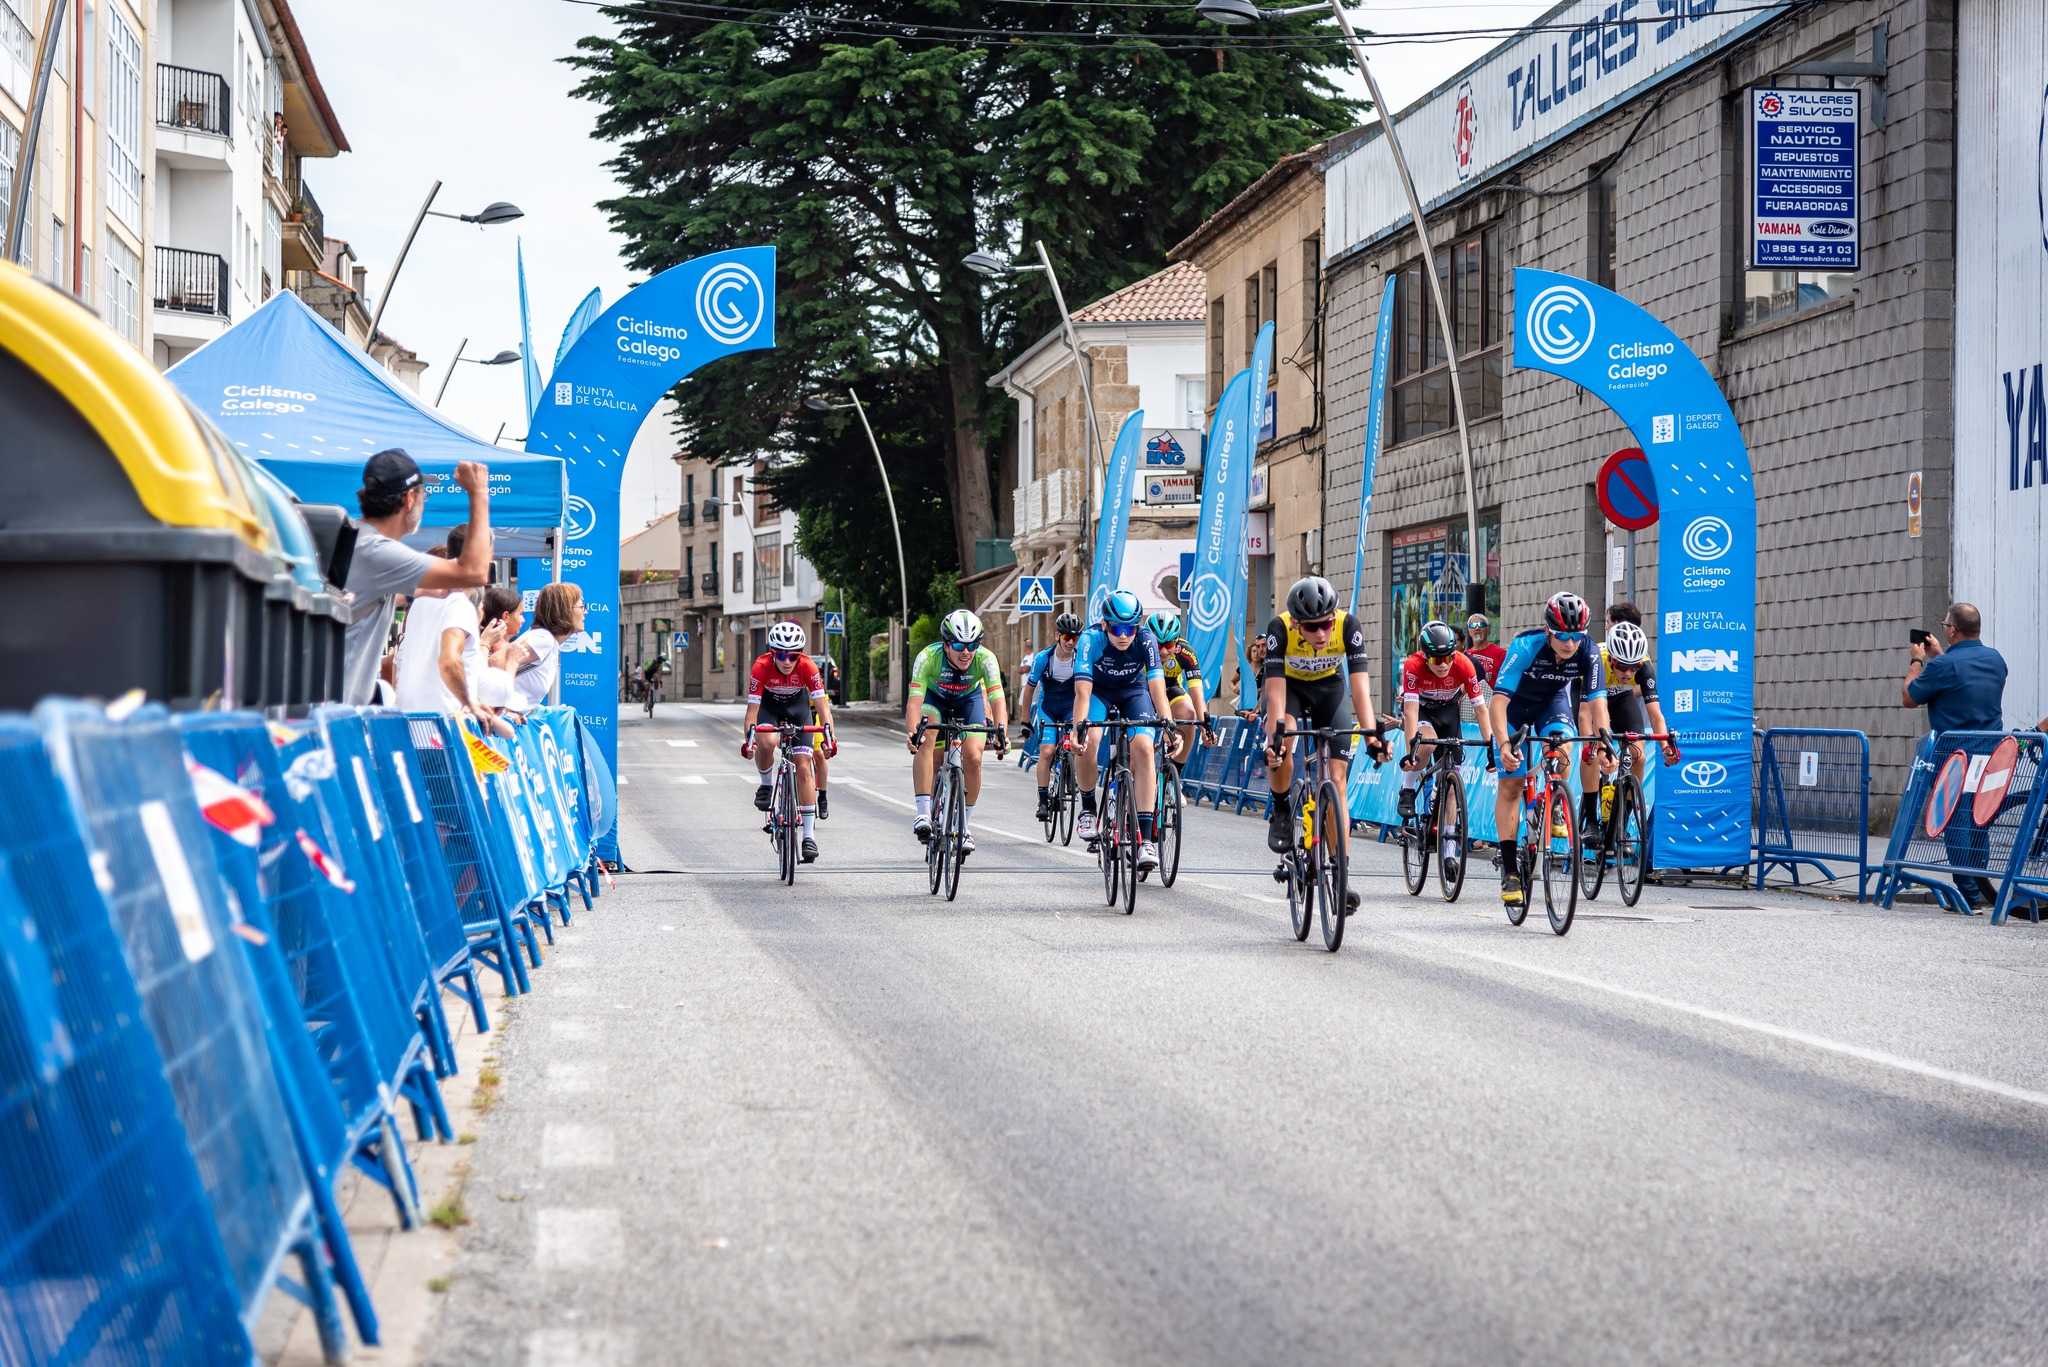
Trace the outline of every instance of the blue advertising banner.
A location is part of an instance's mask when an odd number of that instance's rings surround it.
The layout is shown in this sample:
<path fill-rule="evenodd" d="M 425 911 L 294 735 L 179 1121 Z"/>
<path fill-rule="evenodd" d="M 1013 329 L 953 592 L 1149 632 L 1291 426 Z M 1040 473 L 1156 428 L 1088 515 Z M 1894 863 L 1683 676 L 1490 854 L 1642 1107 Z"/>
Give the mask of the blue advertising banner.
<path fill-rule="evenodd" d="M 1188 603 L 1184 635 L 1196 655 L 1210 697 L 1219 694 L 1230 637 L 1234 581 L 1241 577 L 1242 548 L 1252 452 L 1247 404 L 1251 371 L 1239 371 L 1226 385 L 1214 413 L 1206 447 L 1202 503 L 1191 575 L 1186 579 Z"/>
<path fill-rule="evenodd" d="M 1244 509 L 1248 506 L 1252 460 L 1259 443 L 1272 438 L 1275 411 L 1274 392 L 1267 388 L 1273 362 L 1275 325 L 1269 321 L 1256 333 L 1250 362 L 1246 412 L 1247 429 L 1259 433 L 1246 452 L 1241 471 L 1231 471 L 1231 478 L 1240 488 L 1235 494 L 1238 526 L 1232 538 L 1237 548 L 1238 571 L 1231 584 L 1230 621 L 1237 638 L 1236 652 L 1240 657 L 1238 709 L 1251 710 L 1255 705 L 1255 686 L 1246 651 L 1250 629 L 1245 624 L 1250 581 L 1249 547 L 1246 543 Z"/>
<path fill-rule="evenodd" d="M 1375 333 L 1366 424 L 1349 612 L 1356 615 L 1365 571 L 1368 519 L 1378 456 L 1381 450 L 1396 296 L 1396 274 L 1389 274 L 1385 282 Z"/>
<path fill-rule="evenodd" d="M 1103 477 L 1102 500 L 1089 587 L 1085 621 L 1098 621 L 1105 598 L 1117 587 L 1123 561 L 1135 484 L 1136 464 L 1142 429 L 1143 409 L 1132 412 L 1119 430 Z"/>
<path fill-rule="evenodd" d="M 1561 375 L 1600 398 L 1628 427 L 1650 460 L 1661 502 L 1658 557 L 1657 654 L 1667 716 L 1685 755 L 1654 813 L 1654 864 L 1669 869 L 1746 863 L 1750 850 L 1756 567 L 1755 496 L 1748 453 L 1732 411 L 1707 368 L 1669 328 L 1634 303 L 1577 277 L 1518 267 L 1514 276 L 1516 366 Z"/>
<path fill-rule="evenodd" d="M 1857 271 L 1860 267 L 1858 144 L 1860 90 L 1754 89 L 1749 92 L 1751 123 L 1751 264 L 1757 268 L 1823 271 Z"/>
<path fill-rule="evenodd" d="M 619 492 L 628 452 L 645 417 L 676 383 L 709 361 L 774 346 L 775 248 L 763 245 L 707 255 L 668 269 L 625 295 L 591 324 L 558 364 L 532 417 L 526 448 L 529 453 L 558 455 L 567 463 L 569 487 L 560 578 L 580 586 L 587 608 L 586 632 L 561 646 L 560 700 L 577 710 L 608 768 L 615 770 L 619 661 Z M 617 859 L 616 835 L 607 832 L 599 849 L 606 859 Z"/>

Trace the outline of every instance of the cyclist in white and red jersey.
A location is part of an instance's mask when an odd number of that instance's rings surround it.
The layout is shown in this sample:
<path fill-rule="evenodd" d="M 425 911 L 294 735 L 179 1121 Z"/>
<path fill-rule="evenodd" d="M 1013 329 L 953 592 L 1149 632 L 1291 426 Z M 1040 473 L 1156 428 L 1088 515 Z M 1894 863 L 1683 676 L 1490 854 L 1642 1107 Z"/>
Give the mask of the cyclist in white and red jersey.
<path fill-rule="evenodd" d="M 769 783 L 781 737 L 755 734 L 756 724 L 811 726 L 813 709 L 824 729 L 824 755 L 836 755 L 830 700 L 822 676 L 805 651 L 807 637 L 800 623 L 785 621 L 771 625 L 767 637 L 770 649 L 755 659 L 750 676 L 741 753 L 754 759 L 760 779 L 754 801 L 758 810 L 768 811 L 771 799 Z M 811 738 L 799 735 L 790 747 L 797 774 L 798 809 L 802 819 L 801 859 L 808 864 L 819 856 L 815 838 L 816 788 L 813 772 Z"/>
<path fill-rule="evenodd" d="M 1482 738 L 1490 744 L 1492 737 L 1491 720 L 1483 703 L 1481 667 L 1459 648 L 1457 632 L 1445 622 L 1432 620 L 1422 627 L 1418 649 L 1404 660 L 1401 672 L 1400 697 L 1405 748 L 1398 810 L 1404 819 L 1412 815 L 1423 768 L 1432 756 L 1416 752 L 1416 737 L 1459 739 L 1463 735 L 1459 701 L 1461 694 L 1473 704 Z"/>

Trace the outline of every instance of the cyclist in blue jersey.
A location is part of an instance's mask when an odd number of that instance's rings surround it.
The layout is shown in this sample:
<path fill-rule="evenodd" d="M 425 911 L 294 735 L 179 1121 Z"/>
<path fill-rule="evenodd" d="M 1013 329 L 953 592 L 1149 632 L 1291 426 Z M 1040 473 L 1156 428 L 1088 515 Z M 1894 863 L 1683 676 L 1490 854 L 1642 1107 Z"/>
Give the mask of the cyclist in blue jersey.
<path fill-rule="evenodd" d="M 1069 612 L 1059 614 L 1054 623 L 1056 644 L 1041 650 L 1031 659 L 1018 704 L 1018 714 L 1027 719 L 1019 725 L 1020 739 L 1035 757 L 1038 794 L 1037 821 L 1046 821 L 1052 804 L 1049 789 L 1052 749 L 1059 728 L 1071 722 L 1074 697 L 1077 649 L 1082 627 L 1079 617 Z"/>
<path fill-rule="evenodd" d="M 1518 836 L 1523 790 L 1531 768 L 1513 741 L 1520 728 L 1533 727 L 1537 735 L 1596 734 L 1609 726 L 1605 682 L 1598 650 L 1588 646 L 1589 605 L 1573 592 L 1553 594 L 1545 606 L 1543 628 L 1519 634 L 1509 643 L 1490 702 L 1493 732 L 1501 748 L 1496 813 L 1502 856 L 1502 901 L 1509 906 L 1519 905 L 1526 894 L 1519 877 Z M 1616 764 L 1606 746 L 1589 746 L 1588 769 L 1608 770 Z M 1588 788 L 1597 793 L 1598 777 L 1592 777 Z"/>
<path fill-rule="evenodd" d="M 1170 716 L 1158 643 L 1143 625 L 1144 608 L 1136 594 L 1120 588 L 1107 595 L 1100 622 L 1082 634 L 1077 650 L 1073 725 L 1080 743 L 1075 765 L 1084 808 L 1078 823 L 1079 834 L 1090 841 L 1096 837 L 1097 750 L 1103 733 L 1087 724 L 1113 718 L 1142 721 Z M 1155 730 L 1134 730 L 1129 741 L 1134 794 L 1140 828 L 1139 871 L 1151 871 L 1158 863 L 1153 817 L 1156 792 L 1154 747 Z M 1180 738 L 1176 731 L 1167 731 L 1169 757 L 1178 753 Z"/>

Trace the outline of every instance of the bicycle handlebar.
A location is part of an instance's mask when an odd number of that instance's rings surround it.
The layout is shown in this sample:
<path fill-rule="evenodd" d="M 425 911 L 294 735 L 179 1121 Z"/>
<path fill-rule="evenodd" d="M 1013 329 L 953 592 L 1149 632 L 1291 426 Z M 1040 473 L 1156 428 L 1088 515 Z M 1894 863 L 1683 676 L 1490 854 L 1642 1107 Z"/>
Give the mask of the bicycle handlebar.
<path fill-rule="evenodd" d="M 760 723 L 751 728 L 754 735 L 775 734 L 826 734 L 832 729 L 819 724 L 799 725 L 788 723 Z"/>

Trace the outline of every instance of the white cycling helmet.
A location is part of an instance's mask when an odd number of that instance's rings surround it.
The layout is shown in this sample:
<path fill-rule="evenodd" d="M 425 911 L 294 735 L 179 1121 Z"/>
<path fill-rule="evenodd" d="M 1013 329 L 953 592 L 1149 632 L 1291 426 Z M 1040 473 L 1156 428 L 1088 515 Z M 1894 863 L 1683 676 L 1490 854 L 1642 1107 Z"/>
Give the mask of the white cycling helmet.
<path fill-rule="evenodd" d="M 1606 640 L 1608 658 L 1614 663 L 1628 667 L 1639 666 L 1648 660 L 1649 646 L 1646 634 L 1640 626 L 1623 620 L 1610 626 Z"/>
<path fill-rule="evenodd" d="M 940 637 L 948 645 L 964 649 L 978 646 L 984 638 L 984 627 L 978 616 L 972 611 L 965 609 L 957 609 L 947 615 L 941 624 Z"/>
<path fill-rule="evenodd" d="M 791 621 L 782 621 L 772 625 L 767 632 L 767 644 L 772 650 L 791 651 L 802 651 L 807 643 L 807 635 L 801 624 Z"/>

